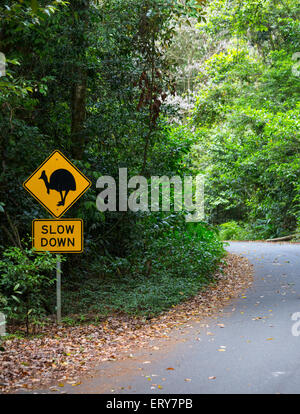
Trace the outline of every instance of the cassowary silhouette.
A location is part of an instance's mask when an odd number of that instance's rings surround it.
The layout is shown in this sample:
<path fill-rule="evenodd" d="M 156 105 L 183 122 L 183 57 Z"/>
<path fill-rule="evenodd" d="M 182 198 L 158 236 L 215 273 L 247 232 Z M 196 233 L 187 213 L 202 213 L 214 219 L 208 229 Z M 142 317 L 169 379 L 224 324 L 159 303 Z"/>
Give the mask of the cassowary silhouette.
<path fill-rule="evenodd" d="M 61 201 L 56 206 L 64 206 L 67 195 L 70 191 L 76 191 L 76 183 L 74 178 L 72 174 L 68 170 L 62 169 L 58 169 L 52 173 L 50 177 L 50 181 L 49 182 L 45 170 L 42 173 L 39 179 L 43 180 L 45 184 L 47 189 L 47 193 L 49 194 L 50 190 L 55 190 L 60 193 Z M 65 191 L 64 197 L 62 192 Z"/>

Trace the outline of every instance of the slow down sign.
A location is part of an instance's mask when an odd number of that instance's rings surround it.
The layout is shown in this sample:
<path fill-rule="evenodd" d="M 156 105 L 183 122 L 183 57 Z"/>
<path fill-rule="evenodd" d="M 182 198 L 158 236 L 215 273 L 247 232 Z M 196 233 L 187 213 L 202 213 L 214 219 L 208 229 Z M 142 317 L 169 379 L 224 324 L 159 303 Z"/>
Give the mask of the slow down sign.
<path fill-rule="evenodd" d="M 70 162 L 60 151 L 56 150 L 45 160 L 23 184 L 23 186 L 31 195 L 45 207 L 52 216 L 58 219 L 86 192 L 91 185 L 91 181 L 80 172 L 77 167 Z M 44 219 L 42 220 L 34 220 L 32 224 L 33 238 L 33 246 L 37 252 L 64 253 L 83 253 L 83 223 L 81 219 L 64 219 L 56 220 Z"/>
<path fill-rule="evenodd" d="M 44 219 L 41 219 L 32 221 L 33 245 L 37 252 L 47 251 L 53 253 L 82 253 L 83 249 L 83 221 L 80 219 L 62 219 L 58 220 Z"/>

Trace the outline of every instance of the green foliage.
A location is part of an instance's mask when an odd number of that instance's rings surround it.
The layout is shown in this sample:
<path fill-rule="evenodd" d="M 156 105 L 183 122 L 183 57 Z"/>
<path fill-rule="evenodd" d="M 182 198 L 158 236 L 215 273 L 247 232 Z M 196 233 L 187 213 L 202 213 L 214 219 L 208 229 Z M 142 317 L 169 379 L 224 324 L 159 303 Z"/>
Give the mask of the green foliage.
<path fill-rule="evenodd" d="M 222 243 L 218 241 L 216 234 L 204 223 L 190 223 L 186 225 L 183 218 L 172 216 L 157 219 L 145 229 L 144 224 L 139 227 L 143 233 L 143 246 L 135 249 L 126 258 L 103 256 L 98 256 L 94 261 L 91 267 L 93 278 L 86 279 L 84 285 L 80 280 L 69 282 L 64 292 L 64 300 L 65 312 L 71 313 L 94 312 L 106 315 L 113 312 L 126 313 L 151 317 L 194 295 L 212 281 L 213 273 L 217 268 L 224 253 Z"/>
<path fill-rule="evenodd" d="M 200 7 L 196 1 L 188 1 L 183 7 L 176 1 L 105 0 L 101 2 L 71 2 L 61 8 L 56 1 L 56 8 L 49 14 L 45 13 L 36 20 L 36 12 L 11 1 L 6 4 L 18 8 L 14 20 L 11 13 L 3 8 L 4 23 L 1 28 L 2 46 L 7 58 L 20 64 L 8 64 L 7 69 L 8 76 L 0 79 L 5 82 L 9 79 L 15 86 L 14 90 L 0 89 L 0 152 L 2 160 L 0 178 L 0 199 L 5 205 L 6 213 L 3 217 L 3 226 L 9 230 L 8 214 L 21 237 L 25 237 L 31 225 L 31 220 L 45 214 L 40 206 L 24 192 L 19 191 L 21 184 L 36 167 L 56 148 L 68 156 L 93 182 L 92 190 L 82 198 L 70 212 L 70 216 L 84 217 L 86 221 L 86 240 L 91 252 L 104 245 L 112 254 L 125 255 L 123 247 L 127 236 L 137 219 L 131 214 L 122 218 L 119 224 L 115 214 L 100 214 L 96 208 L 95 182 L 100 175 L 118 176 L 118 168 L 126 166 L 130 176 L 142 173 L 147 176 L 159 174 L 171 174 L 178 171 L 182 155 L 187 152 L 190 143 L 188 138 L 173 140 L 167 118 L 170 108 L 163 104 L 165 94 L 174 90 L 174 80 L 170 77 L 169 64 L 164 53 L 170 46 L 175 30 L 175 21 L 184 13 L 188 16 Z M 84 119 L 80 128 L 74 120 L 74 94 L 79 81 L 86 85 L 86 97 Z M 11 242 L 6 231 L 0 233 L 0 244 L 6 246 Z M 24 30 L 15 32 L 15 25 L 25 25 Z M 102 235 L 108 233 L 110 238 L 104 241 Z M 110 232 L 111 226 L 116 227 L 116 232 Z M 38 2 L 38 7 L 44 7 L 44 2 Z"/>
<path fill-rule="evenodd" d="M 47 307 L 53 312 L 56 294 L 49 295 L 53 280 L 49 273 L 53 268 L 55 259 L 47 255 L 36 255 L 29 249 L 21 250 L 20 239 L 27 237 L 32 219 L 43 217 L 46 212 L 21 187 L 22 183 L 54 149 L 59 149 L 93 182 L 93 186 L 67 214 L 71 217 L 85 218 L 85 252 L 81 255 L 69 256 L 63 266 L 63 290 L 68 310 L 72 313 L 79 308 L 97 307 L 102 313 L 122 309 L 131 313 L 138 312 L 153 314 L 197 291 L 216 267 L 223 252 L 222 247 L 210 230 L 200 227 L 195 234 L 182 225 L 183 216 L 173 214 L 170 219 L 160 215 L 144 215 L 132 213 L 100 213 L 96 208 L 96 180 L 103 174 L 117 178 L 119 167 L 128 167 L 128 175 L 184 175 L 191 171 L 188 153 L 195 140 L 187 128 L 172 125 L 169 119 L 175 112 L 173 107 L 165 103 L 166 97 L 175 93 L 175 82 L 167 52 L 181 23 L 188 25 L 192 19 L 202 21 L 200 1 L 157 0 L 49 1 L 19 1 L 7 0 L 0 8 L 1 26 L 0 30 L 1 50 L 7 58 L 7 74 L 0 79 L 0 211 L 1 217 L 0 250 L 4 257 L 1 263 L 1 288 L 4 310 L 11 318 L 24 319 L 41 316 Z M 75 300 L 72 291 L 81 299 Z"/>
<path fill-rule="evenodd" d="M 272 0 L 248 0 L 242 2 L 238 0 L 217 0 L 209 2 L 207 10 L 207 23 L 201 26 L 214 37 L 231 40 L 237 38 L 240 40 L 246 39 L 250 47 L 253 46 L 257 48 L 263 56 L 271 50 L 279 49 L 294 50 L 299 46 L 299 4 L 291 0 L 280 1 Z"/>
<path fill-rule="evenodd" d="M 219 236 L 221 240 L 247 240 L 249 236 L 249 234 L 245 228 L 234 221 L 231 221 L 226 223 L 222 223 L 219 227 Z"/>
<path fill-rule="evenodd" d="M 1 311 L 5 313 L 8 318 L 20 321 L 26 321 L 27 329 L 27 333 L 29 330 L 29 321 L 42 316 L 46 313 L 45 305 L 48 301 L 49 290 L 55 281 L 55 275 L 56 257 L 49 254 L 50 253 L 37 255 L 33 250 L 28 248 L 22 249 L 15 247 L 9 247 L 3 253 L 3 260 L 0 261 L 0 299 Z"/>
<path fill-rule="evenodd" d="M 222 52 L 213 55 L 208 58 L 199 77 L 200 90 L 190 124 L 197 129 L 193 133 L 197 142 L 193 152 L 195 169 L 201 169 L 207 177 L 206 193 L 207 197 L 206 210 L 212 223 L 245 222 L 244 228 L 248 238 L 260 239 L 286 235 L 294 231 L 300 213 L 298 192 L 300 179 L 299 170 L 299 103 L 300 79 L 293 69 L 296 61 L 292 58 L 299 47 L 299 32 L 292 20 L 296 18 L 296 5 L 288 1 L 285 8 L 281 3 L 263 1 L 256 3 L 249 1 L 240 5 L 233 0 L 229 9 L 223 1 L 212 2 L 209 6 L 207 24 L 200 24 L 203 31 L 210 33 L 214 32 L 219 41 L 227 42 Z"/>

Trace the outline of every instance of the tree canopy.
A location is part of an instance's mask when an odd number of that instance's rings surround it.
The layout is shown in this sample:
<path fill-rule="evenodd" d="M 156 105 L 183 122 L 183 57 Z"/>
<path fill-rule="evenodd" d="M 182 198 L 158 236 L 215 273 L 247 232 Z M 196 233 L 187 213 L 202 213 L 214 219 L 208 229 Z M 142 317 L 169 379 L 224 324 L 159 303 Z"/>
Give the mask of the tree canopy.
<path fill-rule="evenodd" d="M 22 189 L 22 182 L 56 149 L 61 150 L 93 183 L 91 188 L 65 216 L 83 218 L 85 225 L 85 252 L 81 255 L 68 256 L 63 263 L 64 285 L 64 312 L 94 311 L 104 314 L 123 311 L 151 316 L 192 295 L 210 280 L 224 253 L 221 238 L 261 239 L 285 235 L 298 230 L 300 217 L 299 200 L 300 179 L 299 144 L 299 7 L 293 0 L 163 0 L 76 0 L 72 1 L 6 0 L 0 4 L 0 51 L 6 58 L 6 73 L 0 77 L 0 218 L 1 222 L 0 243 L 0 304 L 11 319 L 27 319 L 53 313 L 54 306 L 53 281 L 54 258 L 47 254 L 37 257 L 31 247 L 31 220 L 48 216 L 42 207 Z M 173 204 L 170 212 L 101 212 L 96 207 L 98 176 L 118 177 L 119 168 L 127 168 L 130 175 L 182 177 L 202 173 L 205 177 L 205 220 L 199 223 L 186 223 L 183 212 L 176 211 Z"/>

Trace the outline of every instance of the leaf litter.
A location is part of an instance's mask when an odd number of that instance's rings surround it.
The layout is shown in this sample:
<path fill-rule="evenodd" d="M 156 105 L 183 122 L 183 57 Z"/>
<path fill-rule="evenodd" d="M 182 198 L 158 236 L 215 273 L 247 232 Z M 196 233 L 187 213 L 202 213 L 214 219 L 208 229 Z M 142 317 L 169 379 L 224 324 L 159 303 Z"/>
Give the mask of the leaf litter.
<path fill-rule="evenodd" d="M 253 277 L 253 267 L 246 258 L 229 253 L 226 257 L 226 264 L 222 264 L 222 268 L 214 277 L 214 282 L 201 291 L 194 297 L 172 308 L 157 317 L 147 320 L 141 317 L 133 317 L 126 315 L 114 315 L 109 317 L 104 321 L 74 326 L 58 325 L 51 323 L 40 327 L 39 336 L 25 338 L 15 337 L 7 339 L 3 343 L 4 351 L 0 352 L 0 391 L 6 393 L 25 389 L 29 391 L 47 387 L 52 391 L 63 390 L 65 383 L 74 386 L 80 385 L 80 378 L 93 372 L 96 366 L 106 361 L 115 361 L 132 355 L 132 350 L 150 345 L 153 340 L 161 338 L 168 339 L 172 329 L 180 329 L 188 323 L 201 321 L 201 318 L 213 316 L 227 304 L 229 300 L 237 297 L 252 285 Z"/>

